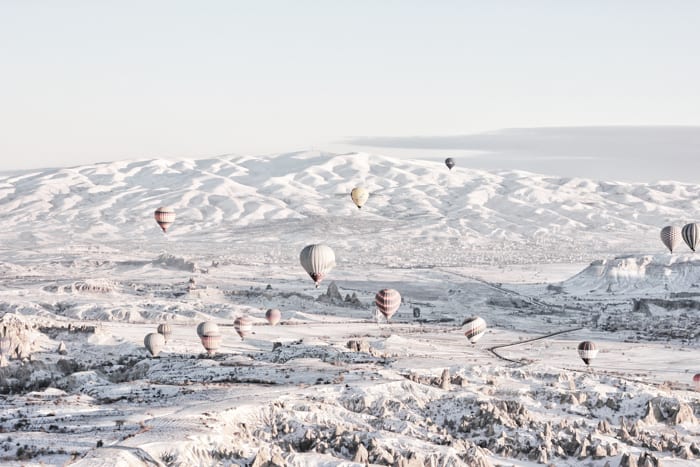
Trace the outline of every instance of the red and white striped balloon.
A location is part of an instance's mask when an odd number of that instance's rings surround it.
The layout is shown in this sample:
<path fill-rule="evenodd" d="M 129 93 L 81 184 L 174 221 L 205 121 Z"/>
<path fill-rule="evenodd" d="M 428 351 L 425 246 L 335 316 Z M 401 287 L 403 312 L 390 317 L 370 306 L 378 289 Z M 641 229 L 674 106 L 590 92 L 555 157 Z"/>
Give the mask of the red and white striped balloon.
<path fill-rule="evenodd" d="M 209 355 L 214 355 L 219 348 L 221 343 L 222 337 L 220 334 L 208 334 L 201 337 L 201 342 L 203 346 Z"/>
<path fill-rule="evenodd" d="M 474 344 L 484 335 L 487 325 L 484 319 L 478 316 L 474 316 L 465 319 L 462 324 L 462 329 L 466 338 L 473 344 Z"/>
<path fill-rule="evenodd" d="M 163 206 L 156 209 L 154 216 L 156 221 L 163 231 L 163 232 L 167 232 L 167 230 L 174 221 L 176 217 L 175 211 L 172 208 Z"/>
<path fill-rule="evenodd" d="M 234 320 L 234 328 L 241 338 L 243 340 L 252 333 L 252 320 L 246 316 L 242 316 L 244 317 L 239 317 Z"/>
<path fill-rule="evenodd" d="M 378 309 L 385 317 L 388 322 L 401 305 L 401 295 L 396 289 L 382 289 L 375 295 L 375 303 Z"/>

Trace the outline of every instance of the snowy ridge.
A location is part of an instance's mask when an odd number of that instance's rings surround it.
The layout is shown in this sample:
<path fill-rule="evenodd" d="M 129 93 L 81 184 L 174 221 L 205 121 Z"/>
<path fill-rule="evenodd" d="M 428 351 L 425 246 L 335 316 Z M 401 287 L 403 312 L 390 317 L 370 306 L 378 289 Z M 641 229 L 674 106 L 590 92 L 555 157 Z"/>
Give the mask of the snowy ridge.
<path fill-rule="evenodd" d="M 578 274 L 563 283 L 566 290 L 572 291 L 576 290 L 599 293 L 668 293 L 694 291 L 700 296 L 700 256 L 692 254 L 658 254 L 660 255 L 623 256 L 607 259 L 594 261 L 585 269 Z"/>
<path fill-rule="evenodd" d="M 425 256 L 416 258 L 416 263 L 426 265 L 485 261 L 481 251 L 486 247 L 511 260 L 540 262 L 596 259 L 611 250 L 620 253 L 661 253 L 657 230 L 668 223 L 681 224 L 700 219 L 700 185 L 669 182 L 650 184 L 614 183 L 540 175 L 519 171 L 489 172 L 458 167 L 449 172 L 442 163 L 392 158 L 364 153 L 338 155 L 304 151 L 265 158 L 226 157 L 198 160 L 153 160 L 112 162 L 79 167 L 33 171 L 0 177 L 0 217 L 5 227 L 0 235 L 2 243 L 17 242 L 31 246 L 55 244 L 62 237 L 77 242 L 161 242 L 164 236 L 156 229 L 152 211 L 163 204 L 174 207 L 178 216 L 167 237 L 169 242 L 218 241 L 225 243 L 246 240 L 267 247 L 266 242 L 297 241 L 299 237 L 329 242 L 366 260 L 376 256 L 377 251 L 367 244 L 365 236 L 380 230 L 385 244 L 383 250 L 388 258 L 419 246 Z M 361 211 L 356 210 L 348 194 L 358 184 L 370 190 L 370 199 Z M 297 252 L 281 251 L 279 259 L 293 259 Z"/>

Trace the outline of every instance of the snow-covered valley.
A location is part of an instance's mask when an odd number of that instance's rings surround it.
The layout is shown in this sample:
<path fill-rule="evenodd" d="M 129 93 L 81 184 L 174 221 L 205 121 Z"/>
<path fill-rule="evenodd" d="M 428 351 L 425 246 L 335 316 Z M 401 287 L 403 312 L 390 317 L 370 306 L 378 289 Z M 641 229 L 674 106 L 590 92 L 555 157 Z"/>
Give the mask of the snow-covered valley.
<path fill-rule="evenodd" d="M 362 153 L 342 155 L 306 152 L 264 158 L 226 157 L 205 160 L 129 161 L 0 175 L 0 330 L 15 337 L 13 352 L 0 370 L 0 462 L 7 465 L 296 465 L 300 466 L 421 465 L 694 465 L 700 457 L 700 397 L 691 379 L 700 371 L 700 258 L 684 246 L 670 255 L 658 239 L 661 226 L 700 221 L 700 185 L 672 182 L 636 184 L 553 177 L 516 171 L 490 172 Z M 319 242 L 334 249 L 337 264 L 317 288 L 298 262 L 301 248 Z M 373 297 L 382 288 L 398 289 L 404 301 L 390 323 L 376 317 Z M 223 337 L 217 355 L 207 356 L 194 328 L 208 319 L 218 323 Z M 169 323 L 174 332 L 157 358 L 148 355 L 142 340 L 161 323 Z M 461 322 L 474 314 L 486 319 L 488 330 L 475 345 L 465 338 Z M 165 235 L 152 219 L 155 208 L 173 206 L 178 217 Z M 593 340 L 601 350 L 589 368 L 577 356 L 578 343 Z M 243 341 L 232 326 L 235 317 L 250 316 L 254 333 Z M 371 195 L 360 211 L 348 196 L 354 186 L 364 186 Z M 282 322 L 271 327 L 264 317 L 270 307 L 282 310 Z"/>

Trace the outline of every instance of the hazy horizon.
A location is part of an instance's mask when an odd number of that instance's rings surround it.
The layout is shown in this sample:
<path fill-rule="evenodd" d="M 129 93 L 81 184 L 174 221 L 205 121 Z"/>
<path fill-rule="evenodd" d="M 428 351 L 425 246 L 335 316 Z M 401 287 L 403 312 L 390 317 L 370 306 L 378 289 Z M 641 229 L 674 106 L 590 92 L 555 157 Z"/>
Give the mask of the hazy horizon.
<path fill-rule="evenodd" d="M 482 167 L 525 168 L 553 174 L 585 169 L 577 152 L 561 151 L 540 139 L 553 128 L 611 128 L 621 133 L 624 144 L 599 132 L 592 136 L 616 149 L 637 148 L 624 128 L 645 128 L 642 139 L 666 138 L 666 127 L 700 127 L 700 63 L 695 59 L 700 36 L 700 3 L 678 0 L 667 2 L 556 2 L 537 0 L 525 4 L 504 0 L 492 2 L 348 1 L 331 2 L 297 1 L 231 2 L 212 0 L 205 6 L 177 0 L 98 2 L 70 0 L 57 4 L 45 1 L 0 3 L 0 102 L 0 154 L 3 170 L 80 165 L 103 161 L 151 158 L 198 158 L 231 153 L 259 155 L 306 149 L 357 150 L 382 141 L 386 153 L 399 157 L 442 157 L 441 144 L 465 137 L 455 148 L 458 156 Z M 695 138 L 671 141 L 670 154 L 691 154 Z M 660 166 L 651 173 L 665 178 L 689 175 Z M 580 131 L 564 136 L 575 146 L 590 146 Z M 512 129 L 531 129 L 540 136 L 525 136 Z M 603 159 L 610 165 L 609 150 Z M 428 143 L 438 148 L 419 148 Z"/>

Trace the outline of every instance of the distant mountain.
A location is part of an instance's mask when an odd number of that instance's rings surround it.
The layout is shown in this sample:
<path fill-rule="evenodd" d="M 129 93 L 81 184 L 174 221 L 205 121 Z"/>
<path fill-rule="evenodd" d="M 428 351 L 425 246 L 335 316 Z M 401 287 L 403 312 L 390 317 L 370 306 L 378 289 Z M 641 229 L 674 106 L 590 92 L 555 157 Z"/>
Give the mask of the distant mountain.
<path fill-rule="evenodd" d="M 322 241 L 333 244 L 342 259 L 398 266 L 432 266 L 487 262 L 527 262 L 588 261 L 606 255 L 629 253 L 660 253 L 664 250 L 657 233 L 663 225 L 700 221 L 700 185 L 668 181 L 654 184 L 601 182 L 584 179 L 554 177 L 519 171 L 494 171 L 474 170 L 460 166 L 450 171 L 440 162 L 398 159 L 365 153 L 339 154 L 299 152 L 265 158 L 236 156 L 197 160 L 147 160 L 104 163 L 71 168 L 29 171 L 0 176 L 0 248 L 32 248 L 59 244 L 86 243 L 117 244 L 163 242 L 164 238 L 153 218 L 154 209 L 162 205 L 172 206 L 178 215 L 166 238 L 173 247 L 180 242 L 221 243 L 221 249 L 234 254 L 239 248 L 259 248 L 261 261 L 267 261 L 269 254 L 280 260 L 295 260 L 300 245 Z M 360 184 L 372 193 L 365 207 L 359 211 L 350 200 L 349 191 Z"/>
<path fill-rule="evenodd" d="M 571 293 L 598 294 L 634 294 L 640 292 L 661 294 L 684 293 L 690 293 L 700 296 L 700 255 L 686 254 L 669 254 L 630 256 L 622 256 L 611 259 L 594 261 L 586 268 L 578 274 L 562 283 L 564 290 Z"/>

